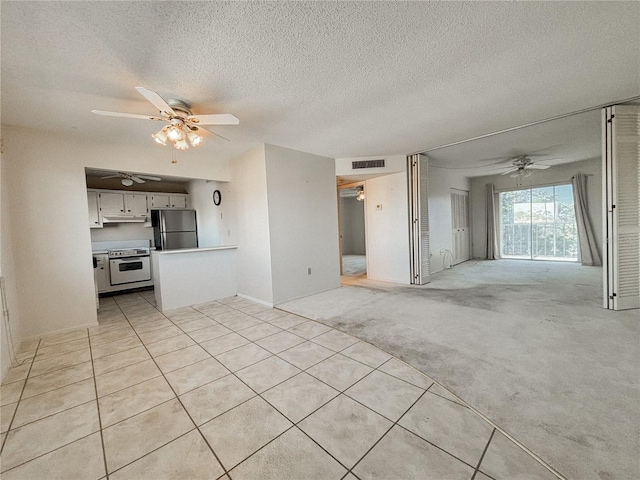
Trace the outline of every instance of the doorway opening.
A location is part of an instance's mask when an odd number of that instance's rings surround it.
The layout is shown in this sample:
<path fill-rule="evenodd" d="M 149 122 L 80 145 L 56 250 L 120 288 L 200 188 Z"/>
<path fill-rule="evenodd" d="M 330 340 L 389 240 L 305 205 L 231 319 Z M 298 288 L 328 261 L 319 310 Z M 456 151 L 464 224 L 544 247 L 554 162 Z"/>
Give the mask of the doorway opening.
<path fill-rule="evenodd" d="M 366 278 L 367 274 L 366 247 L 365 206 L 364 183 L 342 186 L 338 187 L 339 199 L 339 221 L 341 264 L 341 276 Z"/>
<path fill-rule="evenodd" d="M 502 258 L 541 260 L 578 261 L 578 243 L 572 184 L 567 184 L 500 192 L 499 197 L 500 221 L 500 253 Z"/>

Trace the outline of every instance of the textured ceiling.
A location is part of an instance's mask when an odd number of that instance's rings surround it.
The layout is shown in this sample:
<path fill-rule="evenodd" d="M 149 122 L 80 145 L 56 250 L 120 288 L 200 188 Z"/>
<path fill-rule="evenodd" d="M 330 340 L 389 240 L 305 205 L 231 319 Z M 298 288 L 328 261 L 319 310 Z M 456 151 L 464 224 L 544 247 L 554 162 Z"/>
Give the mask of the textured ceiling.
<path fill-rule="evenodd" d="M 489 175 L 503 172 L 505 167 L 509 167 L 513 158 L 522 155 L 528 155 L 536 163 L 550 166 L 596 158 L 601 155 L 601 111 L 595 110 L 519 129 L 472 141 L 427 152 L 431 166 L 460 170 L 465 175 L 471 177 Z"/>
<path fill-rule="evenodd" d="M 158 125 L 154 122 L 99 117 L 90 113 L 91 108 L 153 115 L 155 109 L 133 89 L 142 85 L 165 96 L 187 100 L 195 113 L 234 113 L 241 125 L 216 128 L 230 143 L 210 136 L 202 149 L 214 156 L 230 159 L 264 142 L 333 157 L 346 157 L 408 153 L 640 94 L 640 2 L 132 2 L 1 2 L 2 123 L 63 131 L 102 140 L 145 146 Z"/>

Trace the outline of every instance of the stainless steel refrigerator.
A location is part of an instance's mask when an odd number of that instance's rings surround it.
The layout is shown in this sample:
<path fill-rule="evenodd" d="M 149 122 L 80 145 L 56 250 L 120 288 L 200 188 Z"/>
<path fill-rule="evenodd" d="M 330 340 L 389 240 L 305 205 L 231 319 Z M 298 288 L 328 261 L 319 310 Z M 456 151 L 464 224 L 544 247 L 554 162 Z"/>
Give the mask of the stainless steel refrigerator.
<path fill-rule="evenodd" d="M 192 248 L 198 248 L 196 214 L 195 210 L 151 210 L 151 215 L 155 244 L 157 250 L 170 250 Z"/>

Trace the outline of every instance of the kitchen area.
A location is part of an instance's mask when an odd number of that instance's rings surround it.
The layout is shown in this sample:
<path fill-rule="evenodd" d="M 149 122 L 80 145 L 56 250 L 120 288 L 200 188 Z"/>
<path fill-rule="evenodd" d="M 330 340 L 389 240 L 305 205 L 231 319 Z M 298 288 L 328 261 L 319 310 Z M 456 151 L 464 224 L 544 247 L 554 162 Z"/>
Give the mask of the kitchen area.
<path fill-rule="evenodd" d="M 143 175 L 133 173 L 86 169 L 87 189 L 96 299 L 96 308 L 100 308 L 100 298 L 142 289 L 153 289 L 157 306 L 161 311 L 214 300 L 236 294 L 235 239 L 235 222 L 230 185 L 224 182 Z"/>

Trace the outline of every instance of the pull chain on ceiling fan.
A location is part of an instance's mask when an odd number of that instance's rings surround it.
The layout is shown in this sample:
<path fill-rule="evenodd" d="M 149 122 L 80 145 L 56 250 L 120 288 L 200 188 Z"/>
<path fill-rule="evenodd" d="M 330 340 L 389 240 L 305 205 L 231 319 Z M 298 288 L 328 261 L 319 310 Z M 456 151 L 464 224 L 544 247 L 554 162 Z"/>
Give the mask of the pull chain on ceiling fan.
<path fill-rule="evenodd" d="M 195 147 L 202 144 L 203 138 L 198 132 L 202 129 L 225 140 L 230 141 L 202 125 L 238 125 L 240 120 L 231 114 L 208 114 L 196 115 L 192 114 L 189 105 L 181 100 L 173 99 L 166 101 L 157 93 L 142 87 L 135 87 L 137 91 L 159 110 L 159 116 L 154 116 L 97 110 L 91 112 L 100 115 L 169 122 L 160 131 L 151 135 L 155 142 L 163 146 L 170 142 L 177 150 L 185 150 L 190 146 Z"/>

